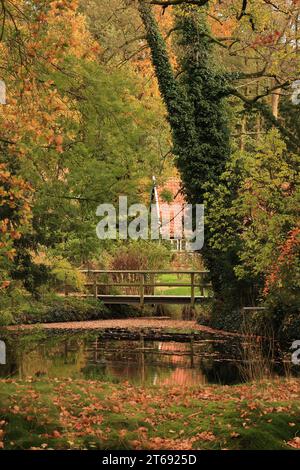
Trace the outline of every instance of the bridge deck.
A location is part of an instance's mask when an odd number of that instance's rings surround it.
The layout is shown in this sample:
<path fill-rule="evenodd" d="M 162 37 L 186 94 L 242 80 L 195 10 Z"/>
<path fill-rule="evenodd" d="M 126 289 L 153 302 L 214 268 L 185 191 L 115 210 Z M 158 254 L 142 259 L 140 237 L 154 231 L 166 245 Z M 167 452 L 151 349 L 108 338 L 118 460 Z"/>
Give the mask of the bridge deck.
<path fill-rule="evenodd" d="M 144 295 L 143 300 L 144 304 L 191 304 L 191 296 L 184 296 L 162 295 Z M 98 295 L 98 298 L 102 300 L 106 304 L 139 304 L 141 299 L 139 295 Z M 194 303 L 198 303 L 208 298 L 204 296 L 195 296 Z"/>

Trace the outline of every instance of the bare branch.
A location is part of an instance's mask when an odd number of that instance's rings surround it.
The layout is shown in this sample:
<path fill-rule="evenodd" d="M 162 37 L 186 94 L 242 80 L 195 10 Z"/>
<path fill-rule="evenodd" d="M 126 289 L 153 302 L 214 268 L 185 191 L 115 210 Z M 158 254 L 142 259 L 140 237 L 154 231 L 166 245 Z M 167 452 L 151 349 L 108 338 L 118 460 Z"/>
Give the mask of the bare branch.
<path fill-rule="evenodd" d="M 249 99 L 245 96 L 235 89 L 232 89 L 228 92 L 233 96 L 235 96 L 242 100 L 248 108 L 253 108 L 262 113 L 263 116 L 274 126 L 279 129 L 283 136 L 287 138 L 295 150 L 299 151 L 300 147 L 300 143 L 293 133 L 292 133 L 285 127 L 281 123 L 273 114 L 271 110 L 267 104 L 263 102 L 259 102 L 259 99 L 268 95 L 273 91 L 279 88 L 289 85 L 289 82 L 285 82 L 284 84 L 270 88 L 266 94 L 259 95 L 252 99 Z"/>
<path fill-rule="evenodd" d="M 153 5 L 158 5 L 164 7 L 172 6 L 183 4 L 188 4 L 200 6 L 203 6 L 209 2 L 209 0 L 151 0 L 149 3 Z"/>

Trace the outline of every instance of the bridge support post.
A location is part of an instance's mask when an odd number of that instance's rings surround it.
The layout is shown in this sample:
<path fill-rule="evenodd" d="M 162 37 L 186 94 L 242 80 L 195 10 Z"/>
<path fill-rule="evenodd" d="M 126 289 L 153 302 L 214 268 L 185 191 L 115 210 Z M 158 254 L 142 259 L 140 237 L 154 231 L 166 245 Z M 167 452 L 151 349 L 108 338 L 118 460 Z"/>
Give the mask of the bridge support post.
<path fill-rule="evenodd" d="M 204 288 L 204 276 L 202 272 L 200 275 L 200 294 L 203 298 L 205 293 Z"/>
<path fill-rule="evenodd" d="M 140 350 L 141 368 L 141 379 L 143 385 L 145 381 L 145 343 L 143 333 L 140 333 Z"/>
<path fill-rule="evenodd" d="M 144 306 L 144 296 L 145 278 L 145 273 L 141 273 L 140 276 L 140 307 L 143 308 Z"/>
<path fill-rule="evenodd" d="M 194 335 L 191 335 L 190 344 L 191 360 L 191 368 L 194 368 Z"/>
<path fill-rule="evenodd" d="M 193 308 L 195 304 L 195 274 L 193 271 L 191 274 L 191 307 Z"/>

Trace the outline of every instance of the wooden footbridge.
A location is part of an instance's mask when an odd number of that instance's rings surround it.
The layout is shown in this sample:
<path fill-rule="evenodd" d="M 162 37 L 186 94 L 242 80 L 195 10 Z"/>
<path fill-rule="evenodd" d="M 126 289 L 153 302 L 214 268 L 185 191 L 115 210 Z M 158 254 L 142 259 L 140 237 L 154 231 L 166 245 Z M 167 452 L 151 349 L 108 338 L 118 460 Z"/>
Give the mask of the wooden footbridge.
<path fill-rule="evenodd" d="M 92 297 L 100 299 L 106 304 L 137 304 L 142 307 L 146 304 L 156 305 L 159 304 L 182 304 L 193 306 L 211 297 L 211 285 L 209 281 L 209 271 L 156 271 L 148 270 L 144 271 L 138 270 L 80 270 L 86 276 L 85 291 L 79 295 L 83 297 Z M 184 292 L 181 294 L 171 294 L 174 289 Z M 169 281 L 172 276 L 177 278 L 173 281 Z M 65 294 L 68 295 L 67 289 Z"/>

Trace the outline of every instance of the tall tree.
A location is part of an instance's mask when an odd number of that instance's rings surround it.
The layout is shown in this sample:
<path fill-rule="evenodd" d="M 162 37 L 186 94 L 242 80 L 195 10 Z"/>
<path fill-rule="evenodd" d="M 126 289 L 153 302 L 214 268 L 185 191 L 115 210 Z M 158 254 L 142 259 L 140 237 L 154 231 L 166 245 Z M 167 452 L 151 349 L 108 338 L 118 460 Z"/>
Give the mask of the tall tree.
<path fill-rule="evenodd" d="M 184 5 L 176 9 L 176 19 L 175 28 L 178 29 L 179 60 L 182 72 L 182 76 L 177 80 L 172 69 L 165 44 L 157 25 L 150 6 L 147 2 L 139 0 L 139 10 L 145 27 L 160 90 L 168 111 L 168 118 L 173 132 L 174 152 L 177 164 L 182 176 L 184 190 L 189 201 L 193 203 L 202 203 L 207 190 L 217 182 L 224 169 L 230 153 L 229 148 L 229 134 L 226 123 L 226 116 L 224 104 L 224 98 L 227 88 L 227 84 L 223 74 L 219 72 L 213 61 L 212 44 L 208 38 L 209 32 L 205 19 L 205 15 L 195 7 Z M 220 293 L 224 287 L 223 278 L 224 272 L 232 270 L 221 252 L 216 252 L 209 246 L 210 228 L 207 226 L 205 234 L 205 247 L 203 253 L 211 273 L 215 291 Z"/>

